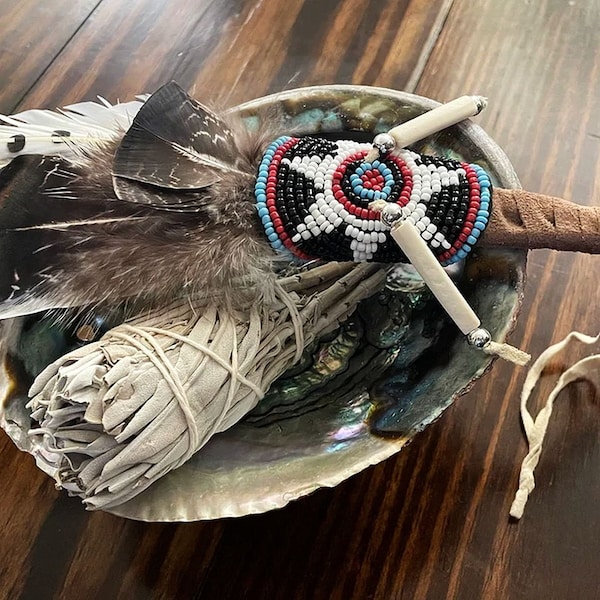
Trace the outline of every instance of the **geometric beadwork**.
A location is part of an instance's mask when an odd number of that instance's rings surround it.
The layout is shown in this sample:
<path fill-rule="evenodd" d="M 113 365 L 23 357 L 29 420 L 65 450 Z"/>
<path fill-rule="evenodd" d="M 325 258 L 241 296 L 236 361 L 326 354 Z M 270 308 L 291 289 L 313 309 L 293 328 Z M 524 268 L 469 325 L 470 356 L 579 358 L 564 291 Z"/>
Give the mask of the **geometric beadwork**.
<path fill-rule="evenodd" d="M 344 140 L 332 141 L 311 137 L 298 138 L 282 136 L 268 146 L 260 165 L 255 188 L 257 209 L 268 239 L 274 249 L 302 260 L 319 259 L 342 261 L 405 262 L 405 257 L 389 234 L 390 228 L 380 221 L 379 212 L 368 209 L 372 200 L 382 200 L 400 205 L 404 217 L 411 220 L 443 266 L 451 264 L 466 257 L 487 225 L 491 207 L 492 186 L 487 174 L 480 166 L 443 158 L 423 155 L 404 149 L 367 163 L 365 157 L 373 145 Z"/>

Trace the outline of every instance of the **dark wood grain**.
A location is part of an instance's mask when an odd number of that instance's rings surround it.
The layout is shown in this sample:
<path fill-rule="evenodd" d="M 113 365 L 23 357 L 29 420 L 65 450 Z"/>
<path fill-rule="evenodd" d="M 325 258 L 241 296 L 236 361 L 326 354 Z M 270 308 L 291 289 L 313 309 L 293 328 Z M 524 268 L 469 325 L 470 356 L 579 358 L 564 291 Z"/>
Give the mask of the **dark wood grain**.
<path fill-rule="evenodd" d="M 129 99 L 137 94 L 152 91 L 168 80 L 175 79 L 184 87 L 191 88 L 194 76 L 201 67 L 204 58 L 227 32 L 231 19 L 235 19 L 244 8 L 243 0 L 224 2 L 217 0 L 178 0 L 171 2 L 152 0 L 133 0 L 125 5 L 117 0 L 103 0 L 98 7 L 32 89 L 23 103 L 24 107 L 56 106 L 83 99 L 92 99 L 98 94 L 115 99 Z"/>
<path fill-rule="evenodd" d="M 100 0 L 56 0 L 52 2 L 39 2 L 35 0 L 0 0 L 0 83 L 0 113 L 10 114 L 21 99 L 40 76 L 52 63 L 63 47 L 65 47 L 98 4 Z"/>
<path fill-rule="evenodd" d="M 537 474 L 538 483 L 523 521 L 516 525 L 507 516 L 525 446 L 518 421 L 518 396 L 525 372 L 500 364 L 399 455 L 330 490 L 324 490 L 273 513 L 217 522 L 182 524 L 142 524 L 99 513 L 84 513 L 77 500 L 61 496 L 43 474 L 2 435 L 0 441 L 0 598 L 154 598 L 477 599 L 594 599 L 600 597 L 600 576 L 596 564 L 600 549 L 600 444 L 598 434 L 598 398 L 587 384 L 574 385 L 561 397 Z M 113 100 L 151 90 L 172 77 L 201 97 L 231 104 L 283 88 L 316 83 L 363 83 L 407 89 L 442 100 L 474 91 L 489 96 L 491 104 L 479 120 L 509 154 L 527 189 L 600 204 L 600 93 L 600 10 L 597 2 L 521 1 L 339 0 L 201 0 L 104 0 L 85 4 L 90 10 L 68 30 L 60 3 L 44 3 L 45 18 L 57 23 L 63 42 L 43 37 L 24 26 L 39 12 L 40 2 L 0 2 L 0 40 L 19 26 L 29 68 L 0 72 L 0 101 L 15 107 L 28 88 L 20 107 L 55 106 L 101 94 Z M 600 329 L 595 297 L 600 265 L 598 258 L 540 251 L 530 253 L 527 294 L 513 340 L 536 354 L 575 327 L 593 334 Z M 543 378 L 541 394 L 549 392 L 553 377 Z"/>
<path fill-rule="evenodd" d="M 417 595 L 443 593 L 451 597 L 568 598 L 594 598 L 600 595 L 599 577 L 591 577 L 599 547 L 600 518 L 592 506 L 600 504 L 599 455 L 597 420 L 598 398 L 585 383 L 571 387 L 560 399 L 537 476 L 538 482 L 522 523 L 516 525 L 505 518 L 518 476 L 518 461 L 526 451 L 518 430 L 518 396 L 525 373 L 497 364 L 492 374 L 460 401 L 428 435 L 435 435 L 437 428 L 469 428 L 478 435 L 468 440 L 454 469 L 459 478 L 468 471 L 479 475 L 461 487 L 465 505 L 446 498 L 443 512 L 438 518 L 447 530 L 438 537 L 438 557 L 430 552 L 423 567 L 431 571 L 443 560 L 452 562 L 447 576 L 434 575 L 421 580 Z M 417 89 L 419 93 L 445 99 L 469 89 L 490 96 L 490 106 L 481 117 L 481 122 L 505 150 L 517 168 L 524 188 L 558 195 L 586 204 L 600 204 L 600 189 L 596 175 L 600 170 L 600 144 L 597 137 L 600 108 L 600 61 L 598 57 L 600 8 L 596 3 L 540 2 L 534 11 L 525 3 L 501 4 L 490 1 L 473 6 L 455 5 Z M 600 329 L 600 315 L 594 308 L 600 264 L 596 257 L 546 251 L 530 252 L 527 290 L 521 319 L 512 339 L 537 356 L 546 346 L 563 338 L 572 328 L 596 334 Z M 545 377 L 539 395 L 548 395 L 557 375 Z M 460 525 L 456 541 L 447 528 L 452 520 Z M 583 354 L 575 350 L 568 362 Z"/>
<path fill-rule="evenodd" d="M 125 99 L 146 91 L 152 91 L 167 80 L 174 79 L 200 98 L 232 105 L 270 92 L 301 85 L 332 82 L 374 84 L 381 69 L 385 69 L 388 85 L 403 89 L 414 86 L 450 6 L 449 0 L 431 2 L 408 0 L 382 3 L 377 0 L 350 0 L 259 1 L 179 0 L 170 3 L 147 0 L 132 0 L 125 9 L 119 0 L 104 0 L 27 96 L 22 107 L 56 106 L 100 95 Z M 390 47 L 396 55 L 402 52 L 402 61 L 396 61 L 389 55 Z"/>

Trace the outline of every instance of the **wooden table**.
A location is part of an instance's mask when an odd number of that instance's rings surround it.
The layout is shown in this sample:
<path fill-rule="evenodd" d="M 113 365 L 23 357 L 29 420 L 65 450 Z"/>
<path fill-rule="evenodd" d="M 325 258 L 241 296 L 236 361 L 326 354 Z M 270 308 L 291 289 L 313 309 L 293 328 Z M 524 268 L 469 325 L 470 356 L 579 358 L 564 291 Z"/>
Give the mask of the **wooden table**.
<path fill-rule="evenodd" d="M 145 598 L 323 598 L 594 599 L 600 596 L 600 441 L 598 436 L 599 398 L 588 384 L 572 385 L 560 398 L 537 475 L 538 483 L 522 523 L 511 522 L 507 515 L 525 448 L 518 417 L 518 397 L 525 371 L 496 363 L 494 370 L 397 456 L 331 490 L 322 490 L 277 512 L 232 520 L 187 524 L 146 524 L 82 510 L 79 502 L 55 491 L 51 481 L 2 434 L 0 443 L 0 598 L 124 599 Z M 600 204 L 600 4 L 594 0 L 345 0 L 53 0 L 0 0 L 0 112 L 9 113 L 28 107 L 54 107 L 100 94 L 109 99 L 128 99 L 173 78 L 202 100 L 218 98 L 230 105 L 284 88 L 323 83 L 361 83 L 403 89 L 442 100 L 473 92 L 489 95 L 490 105 L 479 120 L 513 160 L 525 188 L 588 203 Z M 536 355 L 575 328 L 594 334 L 600 327 L 595 295 L 600 273 L 600 258 L 535 250 L 529 257 L 527 290 L 521 319 L 511 340 Z M 552 375 L 542 380 L 542 394 L 551 390 Z"/>

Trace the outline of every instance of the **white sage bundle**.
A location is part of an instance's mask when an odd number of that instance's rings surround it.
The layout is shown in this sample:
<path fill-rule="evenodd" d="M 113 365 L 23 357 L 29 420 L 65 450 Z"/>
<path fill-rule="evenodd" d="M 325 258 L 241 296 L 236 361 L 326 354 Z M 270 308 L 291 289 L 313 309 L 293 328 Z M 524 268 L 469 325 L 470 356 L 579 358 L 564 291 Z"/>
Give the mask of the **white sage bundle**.
<path fill-rule="evenodd" d="M 82 498 L 89 509 L 111 508 L 134 497 L 166 473 L 182 465 L 215 434 L 232 426 L 257 404 L 273 381 L 300 358 L 305 346 L 349 316 L 358 302 L 374 293 L 384 282 L 386 274 L 375 265 L 363 264 L 357 266 L 332 264 L 280 280 L 275 305 L 260 303 L 243 312 L 213 305 L 198 307 L 184 299 L 111 329 L 99 340 L 67 354 L 43 370 L 30 389 L 32 419 L 38 423 L 29 433 L 38 466 L 55 478 L 57 485 Z"/>

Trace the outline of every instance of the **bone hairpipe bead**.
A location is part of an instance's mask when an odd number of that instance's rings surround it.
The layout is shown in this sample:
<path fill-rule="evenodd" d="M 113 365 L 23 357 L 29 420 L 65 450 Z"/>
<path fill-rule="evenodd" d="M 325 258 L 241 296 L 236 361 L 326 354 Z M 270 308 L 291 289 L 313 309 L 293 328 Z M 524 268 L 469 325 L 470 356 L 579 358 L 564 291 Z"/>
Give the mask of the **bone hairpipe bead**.
<path fill-rule="evenodd" d="M 480 320 L 459 291 L 411 222 L 406 220 L 391 228 L 391 235 L 448 314 L 457 325 L 463 334 L 467 335 L 480 326 Z"/>
<path fill-rule="evenodd" d="M 479 114 L 487 106 L 487 99 L 480 96 L 462 96 L 448 103 L 442 105 L 392 129 L 388 133 L 393 137 L 397 147 L 402 148 L 475 115 Z"/>
<path fill-rule="evenodd" d="M 398 148 L 406 147 L 426 137 L 480 113 L 487 106 L 487 99 L 481 96 L 466 95 L 439 106 L 427 112 L 391 129 L 388 133 L 394 140 Z"/>
<path fill-rule="evenodd" d="M 489 332 L 480 327 L 480 320 L 439 263 L 416 228 L 410 220 L 406 219 L 392 226 L 391 233 L 392 237 L 405 254 L 447 313 L 466 337 L 469 344 L 478 348 L 489 354 L 496 355 L 517 365 L 524 365 L 531 359 L 530 355 L 510 345 L 493 341 Z"/>
<path fill-rule="evenodd" d="M 367 161 L 372 161 L 382 154 L 399 150 L 442 130 L 480 113 L 487 105 L 487 98 L 480 96 L 466 95 L 439 106 L 393 128 L 386 133 L 378 134 L 373 141 L 373 149 L 367 157 Z"/>

